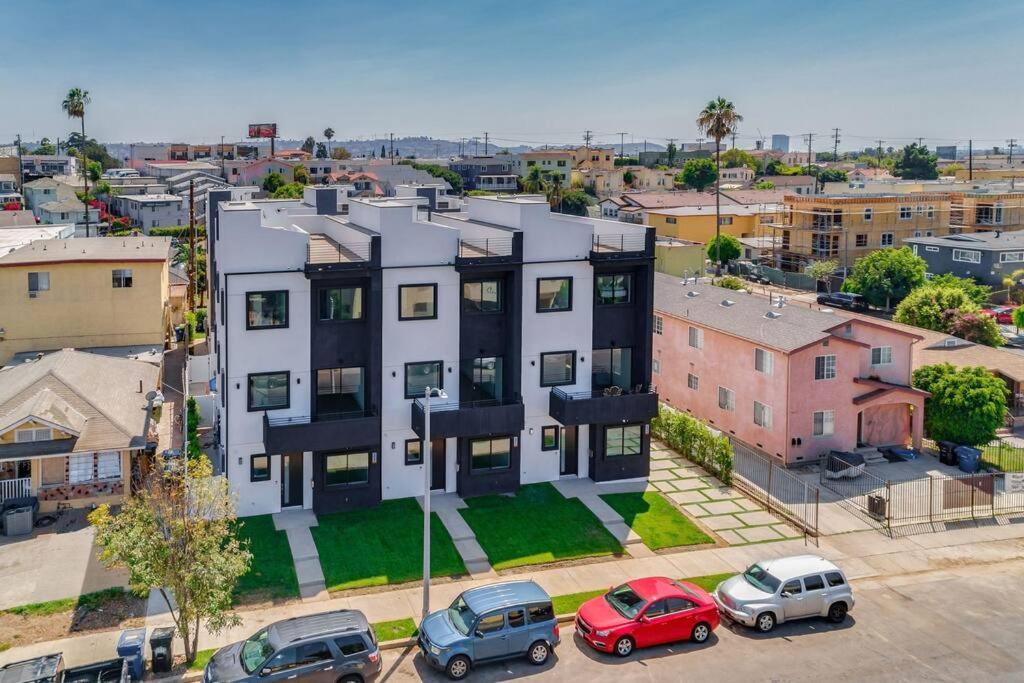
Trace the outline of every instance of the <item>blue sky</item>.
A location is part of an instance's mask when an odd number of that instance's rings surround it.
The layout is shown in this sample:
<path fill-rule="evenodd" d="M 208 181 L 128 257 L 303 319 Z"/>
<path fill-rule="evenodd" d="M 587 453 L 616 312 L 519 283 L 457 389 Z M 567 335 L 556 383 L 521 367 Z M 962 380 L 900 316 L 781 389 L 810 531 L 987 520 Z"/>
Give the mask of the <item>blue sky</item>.
<path fill-rule="evenodd" d="M 918 136 L 945 143 L 975 138 L 990 146 L 1024 133 L 1024 4 L 1018 0 L 971 2 L 901 0 L 713 2 L 699 1 L 426 1 L 352 2 L 173 0 L 34 1 L 6 4 L 7 29 L 0 45 L 0 139 L 64 136 L 71 126 L 58 107 L 67 88 L 80 85 L 93 95 L 87 123 L 91 136 L 110 141 L 164 140 L 213 141 L 243 137 L 248 122 L 277 121 L 284 137 L 303 137 L 333 126 L 339 139 L 387 134 L 459 138 L 489 133 L 500 144 L 578 141 L 586 128 L 598 131 L 598 141 L 618 141 L 617 131 L 629 131 L 631 139 L 695 138 L 694 116 L 708 99 L 720 94 L 732 100 L 745 116 L 741 141 L 776 132 L 829 134 L 834 126 L 843 129 L 843 147 L 865 146 L 879 136 L 897 145 Z M 95 22 L 81 39 L 80 20 Z"/>

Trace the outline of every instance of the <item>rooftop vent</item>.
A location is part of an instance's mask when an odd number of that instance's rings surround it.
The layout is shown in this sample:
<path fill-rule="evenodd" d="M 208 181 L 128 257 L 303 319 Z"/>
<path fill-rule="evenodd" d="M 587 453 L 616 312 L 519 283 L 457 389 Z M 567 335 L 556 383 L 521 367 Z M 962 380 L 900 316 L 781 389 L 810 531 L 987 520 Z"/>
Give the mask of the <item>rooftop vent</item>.
<path fill-rule="evenodd" d="M 767 311 L 764 317 L 770 319 L 776 319 L 781 317 L 782 313 L 775 311 Z"/>
<path fill-rule="evenodd" d="M 725 299 L 721 301 L 720 305 L 724 307 L 730 307 L 734 305 L 735 303 L 734 301 L 727 299 Z"/>

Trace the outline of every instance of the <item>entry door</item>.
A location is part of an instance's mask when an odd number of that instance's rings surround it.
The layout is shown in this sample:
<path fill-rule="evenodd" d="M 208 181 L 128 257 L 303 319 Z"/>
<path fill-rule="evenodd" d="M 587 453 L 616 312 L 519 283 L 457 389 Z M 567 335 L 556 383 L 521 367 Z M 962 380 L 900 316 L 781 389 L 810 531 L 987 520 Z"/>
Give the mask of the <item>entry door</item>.
<path fill-rule="evenodd" d="M 442 438 L 431 440 L 431 490 L 445 490 L 446 486 L 446 440 Z"/>
<path fill-rule="evenodd" d="M 303 457 L 301 453 L 284 453 L 281 457 L 281 507 L 301 506 L 303 502 Z"/>
<path fill-rule="evenodd" d="M 578 425 L 564 426 L 561 431 L 560 450 L 560 475 L 564 476 L 578 474 Z"/>

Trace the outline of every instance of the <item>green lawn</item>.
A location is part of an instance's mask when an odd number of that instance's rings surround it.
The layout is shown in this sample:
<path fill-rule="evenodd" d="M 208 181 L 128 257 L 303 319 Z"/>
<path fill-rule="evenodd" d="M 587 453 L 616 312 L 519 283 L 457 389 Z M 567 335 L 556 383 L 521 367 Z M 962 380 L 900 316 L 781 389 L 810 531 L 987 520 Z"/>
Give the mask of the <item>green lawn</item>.
<path fill-rule="evenodd" d="M 197 652 L 195 661 L 187 667 L 188 669 L 194 671 L 203 670 L 210 659 L 216 651 L 216 649 L 205 649 Z"/>
<path fill-rule="evenodd" d="M 124 589 L 115 587 L 81 595 L 76 598 L 69 598 L 29 604 L 0 610 L 0 613 L 22 616 L 45 616 L 67 612 L 80 608 L 85 608 L 90 610 L 103 608 L 105 604 L 111 600 L 121 598 L 126 593 Z"/>
<path fill-rule="evenodd" d="M 1010 472 L 1015 472 L 1024 471 L 1024 449 L 1003 444 L 991 444 L 986 446 L 982 447 L 982 463 L 1000 470 Z"/>
<path fill-rule="evenodd" d="M 630 493 L 608 494 L 600 496 L 604 501 L 624 518 L 625 523 L 639 535 L 646 546 L 652 550 L 682 546 L 713 543 L 713 539 L 703 532 L 697 526 L 657 492 L 650 491 L 642 493 Z"/>
<path fill-rule="evenodd" d="M 684 580 L 694 584 L 708 592 L 714 591 L 718 584 L 735 575 L 735 573 L 722 573 L 720 574 L 715 574 L 683 579 Z"/>
<path fill-rule="evenodd" d="M 422 579 L 422 536 L 423 510 L 413 498 L 385 501 L 373 508 L 319 516 L 319 526 L 311 528 L 329 591 L 407 582 Z M 450 536 L 437 515 L 433 513 L 431 523 L 431 576 L 465 575 L 466 570 Z"/>
<path fill-rule="evenodd" d="M 244 576 L 240 578 L 236 587 L 236 594 L 240 595 L 257 593 L 272 598 L 290 598 L 300 596 L 290 548 L 285 532 L 275 530 L 270 514 L 239 519 L 238 535 L 240 539 L 249 541 L 249 549 L 253 556 L 250 571 Z"/>
<path fill-rule="evenodd" d="M 466 499 L 468 508 L 460 511 L 496 570 L 537 564 L 622 553 L 622 547 L 583 503 L 576 499 L 565 499 L 550 483 L 523 485 L 515 496 L 494 495 Z"/>
<path fill-rule="evenodd" d="M 391 621 L 372 623 L 378 642 L 415 637 L 419 633 L 416 624 L 411 618 L 405 618 Z"/>
<path fill-rule="evenodd" d="M 551 597 L 556 615 L 567 615 L 574 614 L 584 602 L 604 594 L 607 589 L 601 589 Z M 709 592 L 713 591 L 719 583 L 732 576 L 732 573 L 724 573 L 681 579 L 698 586 Z"/>

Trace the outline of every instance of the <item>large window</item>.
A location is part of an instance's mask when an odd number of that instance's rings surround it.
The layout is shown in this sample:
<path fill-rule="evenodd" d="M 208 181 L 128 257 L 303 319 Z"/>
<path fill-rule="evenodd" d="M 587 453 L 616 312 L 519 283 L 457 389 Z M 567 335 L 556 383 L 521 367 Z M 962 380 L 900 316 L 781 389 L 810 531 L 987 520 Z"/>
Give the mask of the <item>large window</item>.
<path fill-rule="evenodd" d="M 718 391 L 718 405 L 720 409 L 732 412 L 735 411 L 735 394 L 733 390 L 725 387 L 719 386 Z"/>
<path fill-rule="evenodd" d="M 325 482 L 328 487 L 341 486 L 355 486 L 368 483 L 370 455 L 366 452 L 354 452 L 356 453 L 331 454 L 325 455 Z"/>
<path fill-rule="evenodd" d="M 952 249 L 952 260 L 959 262 L 963 262 L 975 264 L 981 264 L 981 252 L 976 250 L 958 249 Z"/>
<path fill-rule="evenodd" d="M 537 278 L 537 312 L 548 312 L 567 311 L 572 309 L 572 277 L 559 277 L 557 278 Z"/>
<path fill-rule="evenodd" d="M 871 365 L 875 366 L 880 365 L 892 364 L 892 346 L 884 346 L 882 347 L 875 347 L 871 349 Z"/>
<path fill-rule="evenodd" d="M 511 437 L 475 439 L 470 442 L 471 460 L 471 468 L 472 472 L 509 469 L 511 460 Z"/>
<path fill-rule="evenodd" d="M 481 357 L 462 361 L 460 374 L 461 378 L 460 395 L 463 400 L 477 401 L 496 400 L 502 398 L 503 384 L 502 357 Z"/>
<path fill-rule="evenodd" d="M 813 413 L 813 428 L 812 432 L 814 436 L 831 436 L 834 432 L 834 410 L 826 410 L 824 411 L 818 411 Z"/>
<path fill-rule="evenodd" d="M 112 284 L 113 288 L 131 288 L 133 283 L 133 273 L 132 269 L 114 269 L 112 272 Z"/>
<path fill-rule="evenodd" d="M 50 288 L 49 272 L 28 272 L 28 292 L 32 295 L 41 291 L 48 291 Z"/>
<path fill-rule="evenodd" d="M 284 290 L 276 291 L 250 292 L 246 293 L 246 330 L 252 330 L 282 328 L 288 326 L 288 292 Z"/>
<path fill-rule="evenodd" d="M 319 295 L 319 320 L 324 321 L 337 321 L 360 320 L 364 318 L 363 299 L 363 288 L 358 286 L 331 288 L 321 289 Z"/>
<path fill-rule="evenodd" d="M 365 398 L 364 367 L 351 367 L 348 368 L 317 369 L 316 415 L 318 419 L 340 418 L 344 415 L 357 413 L 362 414 L 365 409 Z"/>
<path fill-rule="evenodd" d="M 633 276 L 629 274 L 617 274 L 613 275 L 598 275 L 595 279 L 595 304 L 600 305 L 613 305 L 630 303 L 632 299 L 631 295 L 633 282 Z"/>
<path fill-rule="evenodd" d="M 576 367 L 576 351 L 562 351 L 558 352 L 541 353 L 540 357 L 541 367 L 541 386 L 544 387 L 574 384 Z"/>
<path fill-rule="evenodd" d="M 119 452 L 113 451 L 105 451 L 97 454 L 96 461 L 96 478 L 100 480 L 120 479 L 122 473 L 121 466 L 121 456 Z"/>
<path fill-rule="evenodd" d="M 502 298 L 502 281 L 495 279 L 475 281 L 467 281 L 462 284 L 462 311 L 472 313 L 497 313 L 503 311 Z"/>
<path fill-rule="evenodd" d="M 427 361 L 429 362 L 409 363 L 405 364 L 405 398 L 410 399 L 424 397 L 426 387 L 443 389 L 443 361 Z"/>
<path fill-rule="evenodd" d="M 415 285 L 399 285 L 399 320 L 437 319 L 437 284 L 417 284 Z"/>
<path fill-rule="evenodd" d="M 270 456 L 266 454 L 252 454 L 250 457 L 250 482 L 258 482 L 269 481 L 271 477 Z"/>
<path fill-rule="evenodd" d="M 619 427 L 608 427 L 605 432 L 606 446 L 606 456 L 639 455 L 642 450 L 642 425 L 628 425 Z"/>
<path fill-rule="evenodd" d="M 614 349 L 597 349 L 593 350 L 592 375 L 592 386 L 594 390 L 602 390 L 609 387 L 615 386 L 625 389 L 629 389 L 631 385 L 631 348 L 616 348 Z"/>
<path fill-rule="evenodd" d="M 823 355 L 815 357 L 815 380 L 830 380 L 836 377 L 836 355 Z"/>
<path fill-rule="evenodd" d="M 248 408 L 251 411 L 280 409 L 289 408 L 290 372 L 272 372 L 252 374 L 248 375 Z"/>
<path fill-rule="evenodd" d="M 69 456 L 68 461 L 68 483 L 73 484 L 92 481 L 94 478 L 93 469 L 93 454 L 78 454 Z"/>

